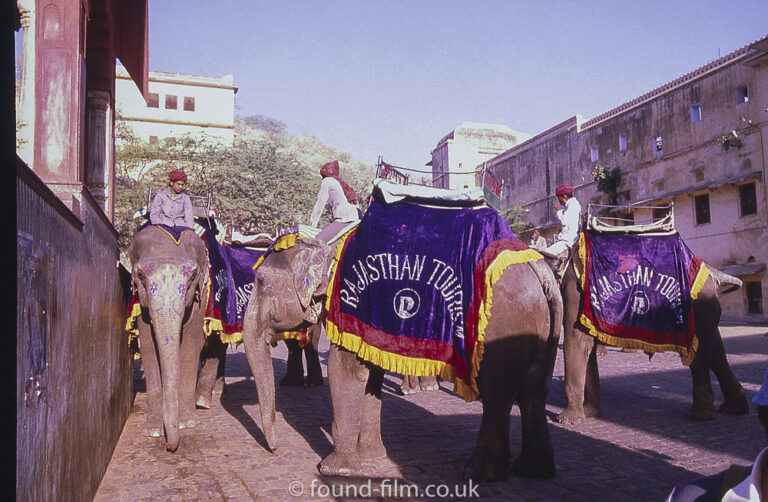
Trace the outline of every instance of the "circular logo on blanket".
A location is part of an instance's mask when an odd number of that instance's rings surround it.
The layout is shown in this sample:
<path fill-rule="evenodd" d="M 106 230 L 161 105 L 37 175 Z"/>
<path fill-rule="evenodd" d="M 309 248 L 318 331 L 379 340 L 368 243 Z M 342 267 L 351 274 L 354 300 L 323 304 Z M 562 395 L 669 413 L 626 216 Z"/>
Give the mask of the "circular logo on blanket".
<path fill-rule="evenodd" d="M 638 290 L 632 295 L 631 304 L 631 308 L 634 313 L 639 315 L 643 315 L 647 313 L 650 307 L 648 298 L 646 294 L 643 290 Z"/>
<path fill-rule="evenodd" d="M 412 289 L 408 288 L 404 288 L 396 293 L 393 302 L 395 312 L 400 318 L 405 319 L 412 317 L 419 310 L 420 304 L 420 296 Z"/>

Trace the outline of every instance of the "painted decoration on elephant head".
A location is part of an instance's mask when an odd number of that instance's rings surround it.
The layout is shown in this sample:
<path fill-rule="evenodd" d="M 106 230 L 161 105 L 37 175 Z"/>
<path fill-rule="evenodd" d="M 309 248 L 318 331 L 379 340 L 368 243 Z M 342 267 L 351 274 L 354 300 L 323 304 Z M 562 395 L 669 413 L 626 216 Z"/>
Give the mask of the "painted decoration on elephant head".
<path fill-rule="evenodd" d="M 582 285 L 585 292 L 581 321 L 595 337 L 608 344 L 642 349 L 649 352 L 676 351 L 681 354 L 684 364 L 690 364 L 697 348 L 692 312 L 692 301 L 707 276 L 706 268 L 700 258 L 694 256 L 677 233 L 666 235 L 625 234 L 586 232 L 581 235 L 579 248 L 586 272 L 582 275 Z"/>
<path fill-rule="evenodd" d="M 427 207 L 409 202 L 387 205 L 375 199 L 356 230 L 351 231 L 340 245 L 327 301 L 328 311 L 326 334 L 332 341 L 358 353 L 360 357 L 389 370 L 420 376 L 438 375 L 455 382 L 454 375 L 470 386 L 471 365 L 476 343 L 483 342 L 478 335 L 480 311 L 488 293 L 488 269 L 504 251 L 504 264 L 519 263 L 542 257 L 512 234 L 507 222 L 493 208 L 461 208 Z"/>

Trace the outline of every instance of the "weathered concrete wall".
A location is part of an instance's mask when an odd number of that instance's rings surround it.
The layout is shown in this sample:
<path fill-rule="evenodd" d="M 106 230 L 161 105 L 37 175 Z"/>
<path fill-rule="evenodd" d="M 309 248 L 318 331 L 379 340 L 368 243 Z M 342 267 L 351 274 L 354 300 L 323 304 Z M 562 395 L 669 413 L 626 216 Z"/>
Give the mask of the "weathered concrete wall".
<path fill-rule="evenodd" d="M 725 268 L 754 263 L 763 267 L 759 272 L 739 277 L 745 281 L 760 281 L 762 285 L 762 314 L 748 313 L 746 289 L 722 297 L 723 317 L 732 320 L 765 322 L 768 318 L 768 217 L 768 189 L 766 167 L 768 156 L 768 60 L 761 50 L 741 49 L 586 122 L 576 117 L 551 128 L 489 161 L 495 176 L 504 182 L 503 208 L 520 205 L 528 210 L 528 219 L 551 242 L 559 229 L 551 205 L 554 189 L 561 181 L 572 184 L 583 208 L 590 204 L 609 204 L 608 196 L 598 191 L 591 173 L 595 165 L 620 169 L 622 177 L 618 190 L 618 204 L 659 206 L 674 202 L 676 228 L 693 252 L 717 268 Z M 757 214 L 741 215 L 739 186 L 751 183 L 756 184 Z M 711 223 L 696 224 L 694 197 L 709 194 Z M 646 223 L 652 219 L 652 209 L 635 211 L 635 223 Z M 734 130 L 738 139 L 738 146 L 726 147 L 723 142 Z M 693 106 L 700 106 L 700 120 L 692 120 Z M 739 89 L 748 89 L 749 100 L 740 98 Z M 659 136 L 662 148 L 654 147 Z M 623 136 L 627 148 L 620 148 Z"/>
<path fill-rule="evenodd" d="M 17 171 L 17 366 L 16 492 L 18 500 L 91 500 L 107 467 L 132 404 L 132 368 L 124 331 L 125 301 L 119 278 L 117 235 L 96 202 L 85 190 L 78 195 L 79 211 L 71 212 L 32 171 L 19 161 Z"/>

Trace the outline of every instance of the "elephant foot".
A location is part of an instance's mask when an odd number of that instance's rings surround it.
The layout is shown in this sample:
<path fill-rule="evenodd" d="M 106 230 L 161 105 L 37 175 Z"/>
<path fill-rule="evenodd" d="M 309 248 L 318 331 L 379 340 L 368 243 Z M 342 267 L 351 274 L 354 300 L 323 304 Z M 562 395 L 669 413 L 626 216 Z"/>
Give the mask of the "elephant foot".
<path fill-rule="evenodd" d="M 586 417 L 584 411 L 578 412 L 568 408 L 558 415 L 556 419 L 558 423 L 574 425 L 585 423 Z"/>
<path fill-rule="evenodd" d="M 607 350 L 604 344 L 597 344 L 595 351 L 597 356 L 603 356 L 607 355 Z"/>
<path fill-rule="evenodd" d="M 211 398 L 203 396 L 198 396 L 196 400 L 196 406 L 197 408 L 206 409 L 210 409 L 212 405 L 212 401 Z"/>
<path fill-rule="evenodd" d="M 322 376 L 316 377 L 310 377 L 308 376 L 304 382 L 303 385 L 307 387 L 313 387 L 322 386 L 323 384 L 323 380 Z"/>
<path fill-rule="evenodd" d="M 508 478 L 510 473 L 509 462 L 508 458 L 500 458 L 496 459 L 485 456 L 478 456 L 476 453 L 464 466 L 462 474 L 464 479 L 470 479 L 478 481 L 485 481 L 490 482 L 503 480 Z"/>
<path fill-rule="evenodd" d="M 279 382 L 279 386 L 304 386 L 304 380 L 303 376 L 292 375 L 287 373 Z"/>
<path fill-rule="evenodd" d="M 628 353 L 634 353 L 638 352 L 639 349 L 634 348 L 622 347 L 621 352 Z"/>
<path fill-rule="evenodd" d="M 726 414 L 735 415 L 744 415 L 750 412 L 749 404 L 745 394 L 739 397 L 740 398 L 732 402 L 726 401 L 718 407 L 718 412 Z"/>
<path fill-rule="evenodd" d="M 416 394 L 421 391 L 420 390 L 419 388 L 401 388 L 401 394 L 404 395 L 411 395 Z"/>
<path fill-rule="evenodd" d="M 342 453 L 334 451 L 320 462 L 318 469 L 321 475 L 330 476 L 342 476 L 346 477 L 357 476 L 362 476 L 362 468 L 360 460 L 356 453 Z"/>
<path fill-rule="evenodd" d="M 430 383 L 422 385 L 421 386 L 421 390 L 427 391 L 431 391 L 438 390 L 440 385 L 436 382 L 433 383 Z"/>
<path fill-rule="evenodd" d="M 522 477 L 536 479 L 548 479 L 555 476 L 556 471 L 553 454 L 548 456 L 538 455 L 535 456 L 531 455 L 525 456 L 521 454 L 513 463 L 512 469 L 515 474 Z"/>
<path fill-rule="evenodd" d="M 195 428 L 197 424 L 197 420 L 193 418 L 189 418 L 187 419 L 183 419 L 179 421 L 179 429 L 191 429 Z"/>
<path fill-rule="evenodd" d="M 378 460 L 387 458 L 386 450 L 382 442 L 380 441 L 376 443 L 358 443 L 357 448 L 358 457 L 364 460 Z"/>
<path fill-rule="evenodd" d="M 584 411 L 585 417 L 592 418 L 598 418 L 602 416 L 601 407 L 592 405 L 586 404 L 584 406 Z"/>
<path fill-rule="evenodd" d="M 712 408 L 703 409 L 691 407 L 684 416 L 685 420 L 697 421 L 703 421 L 714 420 L 715 416 L 714 409 Z"/>
<path fill-rule="evenodd" d="M 164 429 L 162 419 L 158 416 L 147 416 L 144 427 L 142 429 L 142 435 L 148 437 L 162 437 L 164 434 Z"/>

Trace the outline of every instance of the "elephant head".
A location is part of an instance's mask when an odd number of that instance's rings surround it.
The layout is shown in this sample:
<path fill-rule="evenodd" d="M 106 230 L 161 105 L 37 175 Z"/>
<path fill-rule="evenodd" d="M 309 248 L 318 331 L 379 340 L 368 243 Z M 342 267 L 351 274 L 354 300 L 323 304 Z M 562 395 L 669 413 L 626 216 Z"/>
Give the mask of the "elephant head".
<path fill-rule="evenodd" d="M 270 353 L 270 344 L 277 333 L 297 330 L 315 323 L 307 313 L 325 291 L 323 284 L 327 284 L 326 273 L 333 257 L 333 250 L 322 241 L 311 238 L 297 240 L 293 247 L 268 254 L 256 270 L 254 284 L 245 315 L 243 327 L 243 338 L 250 367 L 257 387 L 263 430 L 270 450 L 274 451 L 278 447 L 274 431 L 275 409 L 274 373 Z"/>
<path fill-rule="evenodd" d="M 134 289 L 137 290 L 145 321 L 151 323 L 162 385 L 162 417 L 167 437 L 167 450 L 176 451 L 179 443 L 179 419 L 180 379 L 189 377 L 181 374 L 180 350 L 183 334 L 183 327 L 194 311 L 204 309 L 203 303 L 205 282 L 208 275 L 208 266 L 203 242 L 192 232 L 185 232 L 177 245 L 160 230 L 150 227 L 137 234 L 130 248 Z M 153 347 L 142 347 L 142 351 L 153 350 Z M 202 337 L 202 324 L 198 335 Z M 194 332 L 191 336 L 199 336 Z"/>

